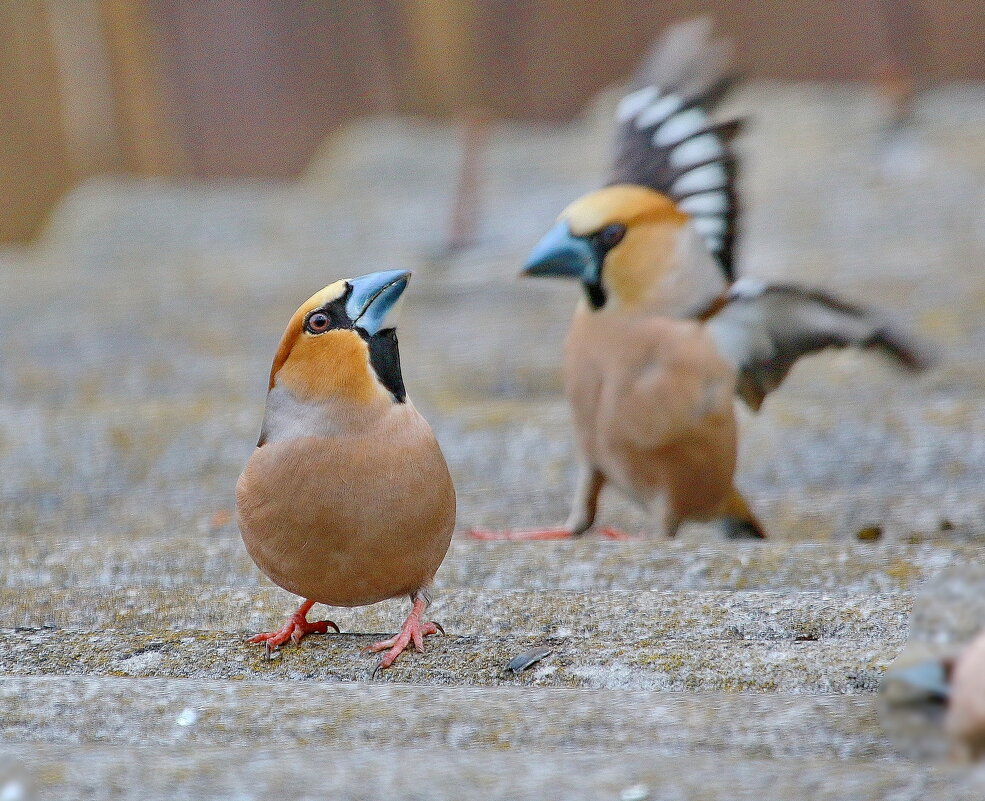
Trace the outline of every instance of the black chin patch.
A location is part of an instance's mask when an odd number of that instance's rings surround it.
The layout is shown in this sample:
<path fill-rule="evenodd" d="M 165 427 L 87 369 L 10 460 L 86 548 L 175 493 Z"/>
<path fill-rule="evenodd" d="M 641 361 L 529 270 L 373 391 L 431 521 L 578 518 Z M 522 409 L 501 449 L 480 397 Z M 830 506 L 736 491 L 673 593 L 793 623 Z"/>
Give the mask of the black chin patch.
<path fill-rule="evenodd" d="M 369 351 L 370 362 L 379 380 L 394 397 L 397 402 L 401 403 L 405 402 L 406 393 L 402 377 L 396 332 L 394 328 L 385 329 L 374 335 L 370 335 L 359 327 L 355 328 L 367 343 Z"/>
<path fill-rule="evenodd" d="M 595 272 L 596 276 L 595 281 L 583 280 L 583 286 L 589 301 L 593 309 L 597 310 L 603 307 L 607 300 L 607 295 L 602 285 L 602 273 L 607 253 L 622 239 L 621 234 L 614 242 L 610 242 L 606 236 L 606 231 L 613 226 L 606 226 L 598 231 L 585 237 L 591 246 L 596 267 Z M 625 226 L 621 226 L 623 233 L 625 232 Z"/>
<path fill-rule="evenodd" d="M 593 308 L 597 310 L 601 308 L 605 305 L 607 298 L 606 292 L 600 283 L 583 282 L 583 286 L 589 301 Z"/>

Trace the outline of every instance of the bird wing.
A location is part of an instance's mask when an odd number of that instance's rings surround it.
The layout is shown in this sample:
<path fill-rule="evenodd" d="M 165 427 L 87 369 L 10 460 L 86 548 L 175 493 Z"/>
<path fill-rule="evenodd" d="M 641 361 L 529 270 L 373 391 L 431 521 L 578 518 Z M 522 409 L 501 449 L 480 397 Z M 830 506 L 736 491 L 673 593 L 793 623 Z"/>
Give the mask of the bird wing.
<path fill-rule="evenodd" d="M 728 279 L 733 280 L 733 253 L 738 207 L 736 187 L 738 161 L 730 143 L 741 128 L 741 119 L 715 123 L 708 115 L 734 81 L 728 70 L 732 47 L 727 41 L 711 38 L 711 20 L 702 17 L 673 25 L 652 46 L 633 78 L 635 90 L 623 98 L 618 107 L 616 152 L 610 184 L 628 183 L 646 186 L 672 197 L 691 219 Z"/>
<path fill-rule="evenodd" d="M 758 410 L 766 395 L 779 386 L 799 358 L 832 347 L 857 347 L 882 351 L 903 366 L 913 370 L 925 367 L 925 361 L 912 344 L 869 312 L 821 292 L 784 284 L 766 285 L 744 279 L 734 285 L 723 308 L 708 321 L 707 326 L 722 356 L 739 370 L 737 392 L 751 408 Z"/>

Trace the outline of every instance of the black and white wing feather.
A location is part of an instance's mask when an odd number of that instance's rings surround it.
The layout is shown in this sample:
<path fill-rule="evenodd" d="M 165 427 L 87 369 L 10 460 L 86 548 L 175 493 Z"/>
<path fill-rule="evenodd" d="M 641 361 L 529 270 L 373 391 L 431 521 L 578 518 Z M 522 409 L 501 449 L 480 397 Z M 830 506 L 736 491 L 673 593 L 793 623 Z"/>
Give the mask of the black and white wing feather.
<path fill-rule="evenodd" d="M 711 39 L 711 20 L 701 17 L 671 27 L 653 46 L 634 77 L 635 90 L 621 100 L 617 113 L 618 127 L 616 153 L 610 184 L 625 183 L 644 185 L 669 196 L 688 214 L 728 279 L 734 279 L 733 254 L 738 206 L 736 189 L 737 163 L 731 143 L 741 126 L 740 119 L 714 123 L 708 115 L 733 82 L 728 69 L 732 47 L 725 41 Z"/>
<path fill-rule="evenodd" d="M 820 292 L 783 284 L 763 285 L 744 279 L 733 286 L 723 308 L 708 321 L 707 325 L 722 355 L 739 369 L 738 394 L 752 408 L 758 410 L 766 395 L 780 385 L 793 366 L 801 357 L 832 347 L 857 347 L 882 351 L 904 367 L 915 370 L 925 367 L 926 361 L 906 338 L 866 311 Z"/>

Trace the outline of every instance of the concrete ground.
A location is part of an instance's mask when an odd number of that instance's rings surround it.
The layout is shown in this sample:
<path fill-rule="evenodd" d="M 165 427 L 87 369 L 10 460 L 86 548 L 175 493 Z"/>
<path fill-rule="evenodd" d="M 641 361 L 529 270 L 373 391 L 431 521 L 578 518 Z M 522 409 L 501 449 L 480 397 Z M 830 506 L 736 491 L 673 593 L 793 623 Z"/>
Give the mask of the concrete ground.
<path fill-rule="evenodd" d="M 574 478 L 573 452 L 557 364 L 577 287 L 514 280 L 522 256 L 566 203 L 602 180 L 610 130 L 611 97 L 566 129 L 499 126 L 486 153 L 481 233 L 474 249 L 442 253 L 458 156 L 454 128 L 405 121 L 365 120 L 331 141 L 299 182 L 210 186 L 107 179 L 85 184 L 64 200 L 36 248 L 0 252 L 0 565 L 0 798 L 305 798 L 728 799 L 981 799 L 985 775 L 914 758 L 883 732 L 876 693 L 882 674 L 905 645 L 915 596 L 947 567 L 980 563 L 985 552 L 985 145 L 985 89 L 949 86 L 922 96 L 912 130 L 888 137 L 876 102 L 856 87 L 763 85 L 747 88 L 735 102 L 754 119 L 743 142 L 745 217 L 740 266 L 745 275 L 813 284 L 879 309 L 924 342 L 936 365 L 922 376 L 905 376 L 870 354 L 826 354 L 804 361 L 745 427 L 738 482 L 772 535 L 765 544 L 728 543 L 710 526 L 690 526 L 668 543 L 657 523 L 612 494 L 603 497 L 603 522 L 646 534 L 632 542 L 478 543 L 463 537 L 468 526 L 528 526 L 562 521 Z M 252 567 L 231 518 L 234 482 L 256 440 L 271 356 L 287 319 L 301 301 L 335 278 L 397 266 L 415 270 L 401 324 L 401 347 L 408 391 L 436 429 L 459 489 L 459 534 L 439 576 L 433 615 L 448 631 L 374 681 L 358 648 L 400 624 L 403 603 L 331 612 L 345 634 L 312 638 L 269 661 L 244 636 L 276 622 L 295 602 Z M 510 658 L 538 646 L 551 652 L 524 673 L 506 672 Z M 921 636 L 932 641 L 934 616 L 924 606 Z"/>

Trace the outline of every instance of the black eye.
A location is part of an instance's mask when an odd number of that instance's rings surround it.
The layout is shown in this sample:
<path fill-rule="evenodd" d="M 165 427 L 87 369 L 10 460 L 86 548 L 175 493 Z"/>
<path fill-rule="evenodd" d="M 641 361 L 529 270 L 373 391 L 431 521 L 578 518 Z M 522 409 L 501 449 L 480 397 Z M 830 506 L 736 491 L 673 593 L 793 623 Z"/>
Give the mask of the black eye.
<path fill-rule="evenodd" d="M 626 225 L 615 223 L 606 226 L 599 231 L 598 236 L 599 242 L 606 250 L 610 249 L 619 243 L 626 233 Z"/>
<path fill-rule="evenodd" d="M 330 325 L 330 318 L 325 312 L 316 311 L 308 316 L 305 323 L 305 329 L 312 334 L 317 334 L 322 333 L 328 329 Z"/>

